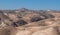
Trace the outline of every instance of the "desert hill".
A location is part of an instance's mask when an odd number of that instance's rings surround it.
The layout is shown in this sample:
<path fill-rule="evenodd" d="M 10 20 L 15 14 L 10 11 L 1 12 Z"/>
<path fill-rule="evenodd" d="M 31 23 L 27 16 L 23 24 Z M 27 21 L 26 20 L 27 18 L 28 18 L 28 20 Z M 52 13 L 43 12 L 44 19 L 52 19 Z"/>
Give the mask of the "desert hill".
<path fill-rule="evenodd" d="M 47 11 L 49 10 L 31 10 L 24 8 L 20 8 L 22 9 L 10 10 L 0 10 L 0 35 L 60 35 L 60 11 L 52 10 Z"/>

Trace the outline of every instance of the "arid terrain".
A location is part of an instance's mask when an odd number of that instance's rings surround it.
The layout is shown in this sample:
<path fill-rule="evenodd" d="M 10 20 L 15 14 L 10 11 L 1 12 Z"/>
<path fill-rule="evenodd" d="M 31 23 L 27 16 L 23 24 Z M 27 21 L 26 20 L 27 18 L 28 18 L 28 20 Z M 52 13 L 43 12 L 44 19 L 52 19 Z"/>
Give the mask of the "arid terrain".
<path fill-rule="evenodd" d="M 22 9 L 10 10 L 0 10 L 0 35 L 60 35 L 60 11 L 52 10 L 31 10 L 24 8 L 20 8 Z"/>

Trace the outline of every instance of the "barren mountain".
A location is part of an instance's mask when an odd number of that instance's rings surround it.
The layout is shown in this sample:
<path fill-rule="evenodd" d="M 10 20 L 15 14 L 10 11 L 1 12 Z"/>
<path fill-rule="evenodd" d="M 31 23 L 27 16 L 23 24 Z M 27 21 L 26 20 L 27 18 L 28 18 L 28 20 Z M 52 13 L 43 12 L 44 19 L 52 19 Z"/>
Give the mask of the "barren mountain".
<path fill-rule="evenodd" d="M 49 10 L 51 11 L 45 10 L 37 10 L 39 11 L 35 10 L 31 10 L 24 8 L 20 8 L 22 9 L 10 10 L 0 10 L 0 35 L 60 35 L 60 12 L 55 10 Z"/>

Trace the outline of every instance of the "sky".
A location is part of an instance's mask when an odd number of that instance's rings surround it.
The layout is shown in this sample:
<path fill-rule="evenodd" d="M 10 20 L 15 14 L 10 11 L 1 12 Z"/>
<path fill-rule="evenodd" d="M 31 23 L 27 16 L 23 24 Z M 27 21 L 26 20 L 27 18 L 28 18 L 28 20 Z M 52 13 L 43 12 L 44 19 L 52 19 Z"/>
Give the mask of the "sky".
<path fill-rule="evenodd" d="M 0 9 L 18 9 L 23 8 L 32 9 L 36 10 L 34 9 L 39 10 L 45 10 L 49 9 L 56 10 L 60 10 L 60 0 L 0 0 Z"/>

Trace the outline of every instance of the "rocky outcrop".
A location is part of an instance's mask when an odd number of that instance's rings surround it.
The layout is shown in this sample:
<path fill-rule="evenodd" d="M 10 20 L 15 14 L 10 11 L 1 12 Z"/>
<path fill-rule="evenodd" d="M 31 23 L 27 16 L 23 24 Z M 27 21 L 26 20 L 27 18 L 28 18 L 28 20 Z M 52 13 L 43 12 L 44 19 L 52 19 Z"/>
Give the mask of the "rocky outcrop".
<path fill-rule="evenodd" d="M 12 26 L 16 27 L 28 24 L 28 23 L 23 20 L 18 20 L 20 21 L 14 22 L 13 21 Z"/>

